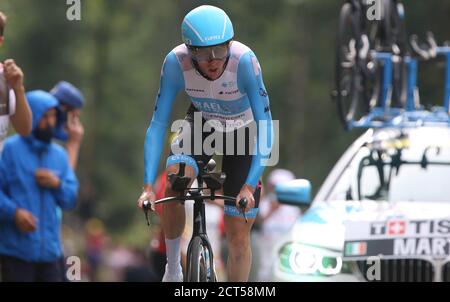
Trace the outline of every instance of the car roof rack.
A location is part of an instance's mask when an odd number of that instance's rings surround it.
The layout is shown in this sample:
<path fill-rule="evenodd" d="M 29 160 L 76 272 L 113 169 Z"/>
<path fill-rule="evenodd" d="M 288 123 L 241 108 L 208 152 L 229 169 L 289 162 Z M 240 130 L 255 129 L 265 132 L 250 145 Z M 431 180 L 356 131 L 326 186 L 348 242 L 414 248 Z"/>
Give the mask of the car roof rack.
<path fill-rule="evenodd" d="M 413 35 L 410 40 L 411 50 L 399 55 L 392 48 L 392 52 L 380 52 L 372 50 L 371 55 L 374 65 L 379 67 L 381 78 L 375 79 L 374 91 L 370 100 L 362 98 L 353 91 L 351 102 L 347 107 L 341 97 L 350 95 L 347 90 L 334 91 L 332 95 L 338 97 L 338 112 L 346 130 L 358 128 L 406 128 L 428 126 L 450 127 L 450 43 L 446 42 L 443 46 L 438 46 L 432 33 L 427 32 L 427 44 L 420 44 L 417 36 Z M 444 90 L 444 99 L 441 107 L 435 105 L 428 110 L 421 104 L 418 81 L 418 61 L 434 60 L 439 57 L 445 57 Z M 357 109 L 367 108 L 368 112 L 363 117 L 355 118 L 355 112 L 360 113 Z M 393 79 L 397 72 L 401 72 L 403 77 L 401 85 Z M 363 72 L 358 70 L 360 80 L 363 76 Z M 348 107 L 348 112 L 340 112 L 344 109 Z M 393 91 L 396 91 L 396 97 L 393 97 Z"/>
<path fill-rule="evenodd" d="M 349 123 L 349 129 L 360 128 L 365 128 L 363 129 L 372 128 L 376 129 L 379 128 L 408 128 L 428 126 L 450 127 L 450 115 L 444 107 L 433 107 L 429 110 L 406 110 L 402 108 L 390 108 L 386 109 L 379 107 L 371 109 L 371 112 L 357 121 L 353 121 Z"/>

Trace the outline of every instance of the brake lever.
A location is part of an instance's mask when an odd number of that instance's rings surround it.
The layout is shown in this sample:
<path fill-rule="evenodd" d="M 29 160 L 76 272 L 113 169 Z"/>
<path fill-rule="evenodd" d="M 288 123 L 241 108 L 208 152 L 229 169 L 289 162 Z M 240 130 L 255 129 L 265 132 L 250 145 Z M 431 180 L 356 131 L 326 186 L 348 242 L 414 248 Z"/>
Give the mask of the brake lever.
<path fill-rule="evenodd" d="M 147 200 L 145 200 L 143 204 L 143 208 L 147 223 L 147 224 L 150 228 L 150 223 L 148 215 L 148 211 L 151 210 L 152 210 L 151 207 L 151 203 Z"/>
<path fill-rule="evenodd" d="M 239 201 L 239 207 L 241 210 L 246 223 L 248 223 L 247 216 L 246 218 L 245 210 L 248 204 L 248 202 L 246 198 L 244 198 Z"/>

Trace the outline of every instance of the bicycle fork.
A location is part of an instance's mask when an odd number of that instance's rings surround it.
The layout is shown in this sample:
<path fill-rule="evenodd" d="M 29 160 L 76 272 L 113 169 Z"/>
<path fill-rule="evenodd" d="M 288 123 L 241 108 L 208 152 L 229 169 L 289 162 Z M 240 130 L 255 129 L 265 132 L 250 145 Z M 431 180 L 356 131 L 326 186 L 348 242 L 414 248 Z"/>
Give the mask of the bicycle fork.
<path fill-rule="evenodd" d="M 192 254 L 192 246 L 195 237 L 200 237 L 203 247 L 206 248 L 206 256 L 204 260 L 209 263 L 208 268 L 207 275 L 210 279 L 210 281 L 216 281 L 216 277 L 214 265 L 214 256 L 213 251 L 206 232 L 206 222 L 205 205 L 202 200 L 196 200 L 193 194 L 194 203 L 193 228 L 192 236 L 188 246 L 186 264 L 187 277 L 192 269 L 190 266 Z"/>

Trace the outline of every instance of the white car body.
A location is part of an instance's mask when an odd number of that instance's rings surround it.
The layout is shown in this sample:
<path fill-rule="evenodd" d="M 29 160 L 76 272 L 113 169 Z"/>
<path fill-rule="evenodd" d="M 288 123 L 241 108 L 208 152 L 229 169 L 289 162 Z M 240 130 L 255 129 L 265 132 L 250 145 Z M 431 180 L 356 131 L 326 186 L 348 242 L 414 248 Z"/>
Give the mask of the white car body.
<path fill-rule="evenodd" d="M 338 161 L 320 188 L 313 201 L 310 208 L 296 223 L 290 233 L 281 240 L 278 246 L 278 257 L 273 268 L 273 280 L 279 281 L 450 281 L 450 126 L 422 127 L 403 129 L 391 129 L 369 130 L 354 142 Z M 389 189 L 383 189 L 380 173 L 376 165 L 369 165 L 371 160 L 377 163 L 385 163 L 381 171 L 391 171 L 392 175 L 387 185 Z M 355 195 L 355 187 L 358 194 L 367 188 L 367 194 L 373 188 L 378 176 L 380 184 L 374 194 L 363 198 L 347 198 Z M 407 158 L 418 158 L 423 166 Z M 399 162 L 399 171 L 395 172 L 393 165 Z M 386 152 L 376 153 L 368 150 L 385 150 Z M 364 157 L 366 149 L 370 157 Z M 354 174 L 358 167 L 358 175 Z M 386 199 L 382 194 L 388 194 Z"/>

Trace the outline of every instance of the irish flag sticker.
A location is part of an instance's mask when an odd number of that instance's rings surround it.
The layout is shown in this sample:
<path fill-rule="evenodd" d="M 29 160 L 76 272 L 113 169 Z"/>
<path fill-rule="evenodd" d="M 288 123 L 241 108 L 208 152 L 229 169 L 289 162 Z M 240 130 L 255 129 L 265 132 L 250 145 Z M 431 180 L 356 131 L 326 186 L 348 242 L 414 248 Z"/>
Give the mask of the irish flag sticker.
<path fill-rule="evenodd" d="M 367 243 L 365 242 L 348 242 L 346 245 L 345 251 L 345 255 L 348 256 L 362 256 L 367 254 Z"/>

